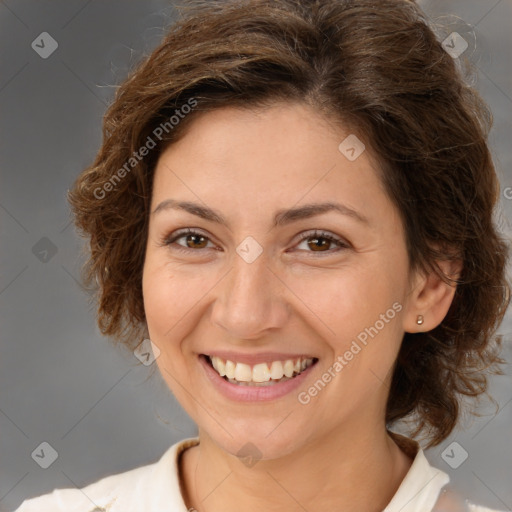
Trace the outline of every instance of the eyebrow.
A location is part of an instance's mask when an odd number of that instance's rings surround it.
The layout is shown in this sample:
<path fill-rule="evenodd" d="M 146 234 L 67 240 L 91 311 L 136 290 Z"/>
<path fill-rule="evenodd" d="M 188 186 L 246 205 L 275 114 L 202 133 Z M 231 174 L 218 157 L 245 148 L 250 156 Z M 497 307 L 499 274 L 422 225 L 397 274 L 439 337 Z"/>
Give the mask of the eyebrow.
<path fill-rule="evenodd" d="M 294 208 L 278 210 L 274 216 L 273 225 L 275 227 L 286 225 L 296 221 L 305 219 L 329 212 L 334 211 L 354 219 L 363 224 L 370 225 L 369 220 L 355 210 L 343 204 L 332 202 L 325 202 L 323 203 L 313 203 Z M 203 219 L 229 227 L 227 220 L 217 211 L 211 208 L 195 203 L 187 201 L 179 201 L 172 199 L 167 199 L 158 204 L 151 214 L 153 215 L 170 209 L 181 210 L 197 216 Z"/>

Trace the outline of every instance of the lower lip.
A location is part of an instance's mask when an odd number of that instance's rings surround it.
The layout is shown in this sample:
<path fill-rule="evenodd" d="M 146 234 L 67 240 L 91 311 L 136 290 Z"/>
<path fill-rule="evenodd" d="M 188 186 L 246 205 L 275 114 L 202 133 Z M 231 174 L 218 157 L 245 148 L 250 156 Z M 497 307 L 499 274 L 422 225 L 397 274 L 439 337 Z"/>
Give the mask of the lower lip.
<path fill-rule="evenodd" d="M 206 356 L 200 355 L 199 357 L 200 363 L 207 376 L 221 394 L 230 399 L 236 401 L 244 402 L 261 401 L 269 401 L 277 399 L 287 395 L 302 385 L 309 375 L 312 369 L 316 365 L 317 361 L 295 377 L 280 383 L 268 386 L 250 386 L 233 384 L 221 377 L 217 372 L 207 361 Z"/>

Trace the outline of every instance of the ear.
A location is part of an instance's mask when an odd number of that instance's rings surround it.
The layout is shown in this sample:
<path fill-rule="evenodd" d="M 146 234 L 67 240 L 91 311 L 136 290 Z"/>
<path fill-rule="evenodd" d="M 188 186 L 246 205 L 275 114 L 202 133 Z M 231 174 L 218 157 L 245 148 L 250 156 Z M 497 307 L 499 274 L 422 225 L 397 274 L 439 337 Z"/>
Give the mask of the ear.
<path fill-rule="evenodd" d="M 411 292 L 408 298 L 406 310 L 403 316 L 403 328 L 405 332 L 413 333 L 430 331 L 439 325 L 445 317 L 453 300 L 456 289 L 456 283 L 447 283 L 433 271 L 427 274 L 423 272 L 417 271 L 413 276 Z M 444 274 L 451 279 L 456 280 L 459 278 L 462 268 L 462 261 L 459 259 L 450 261 L 437 261 L 438 265 Z M 423 318 L 423 323 L 419 324 L 417 321 L 420 314 Z"/>

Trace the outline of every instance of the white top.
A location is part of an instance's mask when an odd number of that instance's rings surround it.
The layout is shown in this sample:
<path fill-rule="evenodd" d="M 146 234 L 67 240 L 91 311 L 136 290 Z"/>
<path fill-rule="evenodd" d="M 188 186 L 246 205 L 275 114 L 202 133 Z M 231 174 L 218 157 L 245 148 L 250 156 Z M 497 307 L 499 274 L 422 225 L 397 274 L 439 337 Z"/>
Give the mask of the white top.
<path fill-rule="evenodd" d="M 187 448 L 199 444 L 199 437 L 185 439 L 174 444 L 156 462 L 127 471 L 105 477 L 82 488 L 59 488 L 50 493 L 24 501 L 15 512 L 188 512 L 181 493 L 178 461 L 181 453 Z M 449 475 L 431 466 L 417 442 L 393 432 L 389 432 L 395 441 L 406 454 L 413 458 L 413 463 L 394 496 L 383 512 L 501 512 L 472 504 L 463 500 L 451 490 L 443 489 L 449 481 Z"/>

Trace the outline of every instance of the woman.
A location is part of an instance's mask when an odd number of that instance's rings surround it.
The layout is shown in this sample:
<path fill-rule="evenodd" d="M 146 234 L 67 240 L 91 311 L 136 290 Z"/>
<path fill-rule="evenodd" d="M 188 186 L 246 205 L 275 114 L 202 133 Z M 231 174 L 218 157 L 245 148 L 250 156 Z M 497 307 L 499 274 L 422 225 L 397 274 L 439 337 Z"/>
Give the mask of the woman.
<path fill-rule="evenodd" d="M 448 438 L 461 415 L 461 395 L 478 396 L 486 390 L 486 371 L 499 371 L 499 341 L 493 337 L 509 302 L 505 270 L 508 250 L 491 221 L 499 187 L 487 144 L 490 114 L 476 92 L 466 86 L 452 57 L 442 48 L 416 4 L 405 0 L 255 1 L 198 3 L 173 27 L 162 43 L 121 86 L 104 119 L 104 141 L 94 163 L 79 176 L 69 198 L 79 230 L 90 239 L 90 256 L 83 278 L 99 285 L 99 324 L 103 333 L 133 351 L 147 338 L 162 377 L 198 426 L 199 436 L 176 443 L 155 463 L 101 479 L 82 489 L 62 489 L 24 502 L 18 511 L 174 511 L 316 511 L 371 512 L 490 511 L 467 501 L 448 485 L 449 475 L 429 465 L 416 438 L 421 433 L 429 448 Z M 402 419 L 413 425 L 408 437 L 389 430 Z"/>

